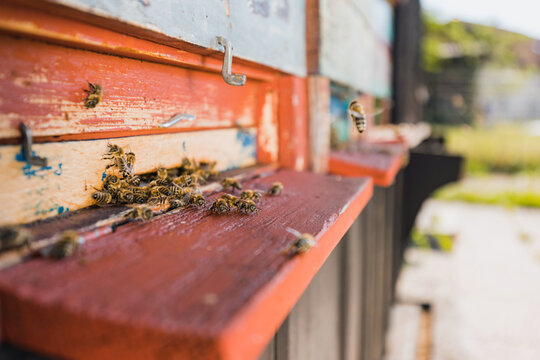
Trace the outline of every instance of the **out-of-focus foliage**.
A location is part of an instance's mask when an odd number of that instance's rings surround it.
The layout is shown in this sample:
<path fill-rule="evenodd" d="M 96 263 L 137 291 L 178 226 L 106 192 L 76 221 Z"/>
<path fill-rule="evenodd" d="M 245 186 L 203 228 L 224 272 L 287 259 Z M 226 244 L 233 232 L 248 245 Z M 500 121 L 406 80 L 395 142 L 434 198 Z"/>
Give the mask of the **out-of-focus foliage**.
<path fill-rule="evenodd" d="M 464 60 L 469 66 L 474 67 L 478 66 L 480 60 L 495 66 L 530 66 L 530 63 L 520 61 L 518 48 L 524 45 L 529 46 L 531 39 L 523 35 L 502 30 L 492 27 L 482 25 L 466 23 L 459 21 L 453 21 L 446 23 L 441 23 L 428 14 L 423 14 L 424 35 L 422 46 L 422 57 L 424 69 L 429 72 L 441 72 L 446 62 L 458 57 Z"/>
<path fill-rule="evenodd" d="M 446 145 L 449 152 L 462 155 L 466 158 L 466 170 L 468 174 L 480 174 L 496 172 L 513 174 L 518 173 L 540 174 L 540 137 L 528 134 L 522 126 L 515 124 L 506 124 L 487 128 L 473 128 L 468 126 L 456 127 L 448 127 L 445 132 Z"/>
<path fill-rule="evenodd" d="M 511 190 L 491 191 L 481 192 L 483 191 L 474 191 L 463 187 L 459 184 L 452 184 L 437 191 L 433 196 L 436 199 L 448 201 L 462 201 L 466 202 L 493 205 L 501 205 L 511 208 L 516 206 L 533 207 L 540 207 L 540 193 L 533 191 L 524 190 L 524 191 Z"/>
<path fill-rule="evenodd" d="M 437 233 L 424 233 L 414 227 L 411 231 L 411 235 L 412 244 L 417 247 L 421 249 L 430 250 L 438 250 L 444 252 L 451 252 L 453 245 L 453 237 L 452 235 Z"/>

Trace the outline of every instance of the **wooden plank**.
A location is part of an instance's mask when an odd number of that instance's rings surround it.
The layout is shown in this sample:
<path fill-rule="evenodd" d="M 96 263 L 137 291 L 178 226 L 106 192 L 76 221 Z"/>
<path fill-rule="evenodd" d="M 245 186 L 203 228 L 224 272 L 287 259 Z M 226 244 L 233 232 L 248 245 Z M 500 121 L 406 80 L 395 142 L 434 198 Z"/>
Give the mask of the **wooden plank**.
<path fill-rule="evenodd" d="M 344 248 L 342 252 L 344 265 L 343 280 L 343 296 L 344 300 L 342 308 L 343 328 L 343 359 L 350 360 L 361 358 L 362 344 L 362 321 L 364 314 L 362 314 L 363 300 L 363 270 L 365 265 L 363 259 L 366 239 L 363 236 L 362 220 L 359 216 L 350 228 L 344 243 Z"/>
<path fill-rule="evenodd" d="M 313 172 L 324 173 L 328 170 L 328 160 L 330 148 L 330 113 L 329 109 L 330 103 L 330 84 L 328 79 L 324 77 L 316 75 L 312 75 L 307 77 L 308 101 L 309 135 L 310 167 Z"/>
<path fill-rule="evenodd" d="M 347 176 L 369 176 L 373 178 L 374 182 L 377 186 L 388 187 L 394 182 L 395 177 L 399 170 L 404 159 L 404 150 L 401 146 L 397 152 L 392 145 L 364 143 L 357 142 L 351 149 L 339 151 L 335 150 L 330 153 L 329 160 L 329 171 L 332 173 Z"/>
<path fill-rule="evenodd" d="M 306 0 L 306 52 L 307 70 L 308 74 L 318 74 L 320 70 L 319 62 L 320 60 L 321 33 L 320 16 L 320 0 Z"/>
<path fill-rule="evenodd" d="M 16 345 L 57 356 L 81 359 L 110 358 L 128 358 L 132 359 L 177 356 L 181 358 L 208 359 L 252 359 L 259 355 L 314 276 L 371 196 L 372 184 L 369 179 L 348 179 L 282 170 L 259 175 L 244 183 L 244 187 L 266 189 L 275 181 L 282 181 L 285 190 L 282 196 L 261 199 L 259 213 L 255 216 L 210 216 L 207 210 L 190 209 L 160 216 L 149 222 L 135 222 L 117 228 L 116 232 L 86 243 L 78 254 L 61 262 L 37 259 L 3 270 L 0 277 L 0 296 L 5 340 Z M 295 239 L 284 230 L 288 227 L 315 234 L 318 244 L 306 254 L 296 257 L 283 256 L 282 251 Z M 216 193 L 208 201 L 222 194 Z"/>
<path fill-rule="evenodd" d="M 275 163 L 278 161 L 279 151 L 279 141 L 278 118 L 278 94 L 276 89 L 270 85 L 265 84 L 260 94 L 259 99 L 262 108 L 262 112 L 258 126 L 257 149 L 257 158 L 260 163 Z"/>
<path fill-rule="evenodd" d="M 370 202 L 362 215 L 364 223 L 366 245 L 364 261 L 365 261 L 365 280 L 363 288 L 364 298 L 362 313 L 365 314 L 365 319 L 363 319 L 363 334 L 364 334 L 362 351 L 363 353 L 362 359 L 374 359 L 372 355 L 374 351 L 375 339 L 375 329 L 376 305 L 376 290 L 377 286 L 376 279 L 376 247 L 378 226 L 375 221 L 375 207 L 374 200 Z"/>
<path fill-rule="evenodd" d="M 116 1 L 112 3 L 93 0 L 52 0 L 47 2 L 48 8 L 54 10 L 59 9 L 65 14 L 70 14 L 88 22 L 95 22 L 98 17 L 100 26 L 110 29 L 116 29 L 143 38 L 173 45 L 181 41 L 203 48 L 219 49 L 216 40 L 217 35 L 223 36 L 230 40 L 234 48 L 234 56 L 256 62 L 300 76 L 305 76 L 305 1 L 272 3 L 268 1 L 247 2 L 242 0 L 207 0 L 194 3 L 180 0 L 152 0 L 147 7 L 141 3 L 128 0 Z"/>
<path fill-rule="evenodd" d="M 384 332 L 384 315 L 385 311 L 384 296 L 385 250 L 386 244 L 385 242 L 387 221 L 385 209 L 386 205 L 386 194 L 385 189 L 375 186 L 373 199 L 375 224 L 377 228 L 376 233 L 375 254 L 375 271 L 374 306 L 373 340 L 372 359 L 378 359 L 382 357 L 384 342 L 383 336 Z"/>
<path fill-rule="evenodd" d="M 208 49 L 192 46 L 179 39 L 167 39 L 141 35 L 140 31 L 129 31 L 129 25 L 115 22 L 104 24 L 102 18 L 86 13 L 80 13 L 68 8 L 59 7 L 46 2 L 39 2 L 22 0 L 18 1 L 5 1 L 0 4 L 0 30 L 6 32 L 47 41 L 47 42 L 131 58 L 192 68 L 203 69 L 217 73 L 221 72 L 223 61 L 223 53 Z M 275 75 L 275 71 L 266 69 L 261 65 L 234 58 L 234 71 L 245 75 L 250 79 L 271 81 Z M 143 36 L 155 41 L 142 40 Z M 116 31 L 105 29 L 105 27 L 116 29 Z M 125 35 L 134 32 L 136 36 Z"/>
<path fill-rule="evenodd" d="M 278 87 L 279 105 L 278 109 L 279 133 L 279 162 L 281 166 L 301 171 L 306 169 L 308 164 L 308 132 L 306 80 L 295 76 L 281 76 L 278 81 Z"/>
<path fill-rule="evenodd" d="M 340 352 L 341 336 L 340 321 L 341 299 L 340 278 L 342 242 L 334 250 L 320 270 L 313 279 L 304 293 L 289 315 L 287 323 L 288 343 L 288 350 L 285 354 L 281 353 L 277 360 L 300 360 L 304 359 L 317 360 L 335 360 L 340 359 Z"/>
<path fill-rule="evenodd" d="M 240 126 L 247 127 L 252 126 L 265 116 L 264 104 L 259 101 L 262 91 L 260 82 L 252 81 L 241 87 L 231 87 L 224 82 L 221 75 L 90 52 L 0 35 L 2 64 L 0 71 L 0 138 L 19 137 L 18 123 L 24 122 L 31 128 L 34 137 L 71 134 L 83 134 L 84 139 L 92 138 L 96 132 L 118 132 L 122 135 L 131 130 L 151 130 L 157 132 Z M 84 103 L 87 94 L 83 90 L 89 88 L 87 81 L 100 85 L 103 90 L 102 98 L 95 108 L 87 109 Z M 168 129 L 160 129 L 159 125 L 178 113 L 188 113 L 197 116 L 197 120 L 181 122 Z"/>
<path fill-rule="evenodd" d="M 93 140 L 56 143 L 34 144 L 33 149 L 39 156 L 47 157 L 49 164 L 44 167 L 32 166 L 23 160 L 21 146 L 0 146 L 0 166 L 3 170 L 0 179 L 10 191 L 0 192 L 0 202 L 9 203 L 11 207 L 0 210 L 0 225 L 33 221 L 88 206 L 92 204 L 91 194 L 94 190 L 91 186 L 98 186 L 101 182 L 107 161 L 101 159 L 109 140 Z M 136 153 L 135 173 L 144 173 L 152 171 L 160 166 L 169 167 L 180 166 L 183 156 L 212 159 L 218 161 L 218 170 L 222 170 L 253 165 L 256 161 L 256 131 L 252 128 L 242 130 L 232 129 L 132 137 L 115 139 L 114 143 Z"/>

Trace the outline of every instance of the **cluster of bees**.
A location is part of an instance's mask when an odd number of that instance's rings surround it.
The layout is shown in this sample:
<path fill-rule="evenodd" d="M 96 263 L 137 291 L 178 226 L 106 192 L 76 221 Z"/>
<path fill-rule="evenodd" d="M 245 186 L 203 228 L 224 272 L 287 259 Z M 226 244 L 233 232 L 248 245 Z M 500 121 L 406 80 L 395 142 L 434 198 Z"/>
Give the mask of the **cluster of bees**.
<path fill-rule="evenodd" d="M 203 207 L 207 204 L 201 192 L 199 186 L 218 177 L 218 173 L 215 169 L 216 162 L 206 161 L 198 161 L 194 159 L 184 158 L 180 167 L 170 170 L 159 167 L 155 173 L 136 177 L 133 170 L 136 158 L 134 152 L 126 152 L 118 145 L 108 144 L 103 159 L 111 161 L 104 170 L 110 173 L 105 176 L 99 189 L 92 194 L 92 198 L 97 205 L 132 204 L 137 204 L 126 216 L 131 219 L 149 220 L 153 214 L 152 207 L 163 205 L 169 209 L 183 208 L 188 206 Z M 262 193 L 257 190 L 244 190 L 237 196 L 230 194 L 225 194 L 214 201 L 210 208 L 211 212 L 215 214 L 229 214 L 236 210 L 240 213 L 247 215 L 254 214 L 259 210 L 256 203 L 261 199 Z M 236 180 L 232 178 L 226 178 L 221 181 L 222 188 L 242 191 L 242 185 Z M 284 186 L 276 181 L 268 191 L 268 195 L 280 195 Z"/>

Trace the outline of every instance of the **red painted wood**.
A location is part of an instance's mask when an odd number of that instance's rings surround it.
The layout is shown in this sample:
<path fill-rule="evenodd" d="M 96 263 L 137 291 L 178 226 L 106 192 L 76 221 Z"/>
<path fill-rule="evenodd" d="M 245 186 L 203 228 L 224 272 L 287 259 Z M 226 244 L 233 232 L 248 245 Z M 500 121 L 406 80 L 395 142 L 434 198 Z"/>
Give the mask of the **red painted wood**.
<path fill-rule="evenodd" d="M 2 65 L 0 71 L 0 137 L 18 134 L 17 125 L 23 120 L 32 130 L 34 136 L 56 135 L 108 131 L 117 131 L 153 129 L 177 113 L 190 113 L 198 116 L 195 121 L 184 125 L 178 124 L 172 128 L 194 129 L 224 127 L 231 127 L 237 122 L 244 126 L 251 126 L 260 120 L 262 108 L 258 100 L 261 90 L 259 81 L 249 81 L 243 87 L 234 87 L 225 83 L 220 74 L 211 73 L 106 55 L 88 51 L 78 50 L 33 41 L 1 36 L 0 56 Z M 104 97 L 94 109 L 88 109 L 83 105 L 86 93 L 82 90 L 88 88 L 87 80 L 101 85 Z"/>
<path fill-rule="evenodd" d="M 359 143 L 359 146 L 354 151 L 332 151 L 330 155 L 329 164 L 329 172 L 333 174 L 337 174 L 350 177 L 361 176 L 367 176 L 372 177 L 375 185 L 385 187 L 391 186 L 405 158 L 406 147 L 401 144 L 377 144 L 365 143 Z"/>
<path fill-rule="evenodd" d="M 203 48 L 175 38 L 173 39 L 139 27 L 109 19 L 63 6 L 42 1 L 38 2 L 31 0 L 13 0 L 1 2 L 0 7 L 0 30 L 7 32 L 28 36 L 54 43 L 111 54 L 169 64 L 196 68 L 216 72 L 221 72 L 223 53 L 212 49 Z M 278 72 L 259 64 L 236 58 L 234 58 L 234 71 L 248 76 L 248 78 L 271 81 Z"/>
<path fill-rule="evenodd" d="M 307 107 L 307 92 L 305 79 L 293 76 L 283 76 L 278 79 L 279 102 L 278 111 L 279 133 L 279 163 L 282 166 L 300 171 L 306 169 L 309 161 L 308 154 L 308 130 Z"/>
<path fill-rule="evenodd" d="M 259 204 L 261 210 L 255 216 L 214 216 L 204 210 L 189 209 L 161 216 L 148 222 L 137 222 L 119 227 L 116 232 L 88 243 L 74 257 L 58 262 L 42 259 L 35 259 L 0 272 L 0 298 L 4 339 L 17 345 L 56 356 L 83 359 L 146 359 L 150 358 L 237 359 L 254 359 L 262 350 L 322 264 L 373 194 L 371 179 L 343 178 L 280 170 L 256 176 L 244 183 L 245 188 L 267 189 L 275 180 L 284 183 L 284 193 L 277 197 L 264 197 Z M 285 231 L 286 227 L 317 235 L 318 245 L 306 254 L 293 258 L 282 255 L 282 250 L 295 238 Z"/>

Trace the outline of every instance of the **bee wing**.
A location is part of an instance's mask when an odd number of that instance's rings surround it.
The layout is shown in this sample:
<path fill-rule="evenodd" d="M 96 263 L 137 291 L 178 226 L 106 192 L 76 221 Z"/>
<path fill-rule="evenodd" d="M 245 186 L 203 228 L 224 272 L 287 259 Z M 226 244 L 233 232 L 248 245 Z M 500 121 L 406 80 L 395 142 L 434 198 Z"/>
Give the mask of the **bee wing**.
<path fill-rule="evenodd" d="M 383 108 L 377 108 L 379 109 L 375 109 L 375 111 L 371 113 L 367 114 L 366 113 L 366 117 L 371 117 L 379 115 L 385 111 L 385 109 Z"/>
<path fill-rule="evenodd" d="M 294 235 L 299 238 L 303 235 L 298 231 L 289 227 L 288 228 L 287 226 L 286 231 Z"/>

